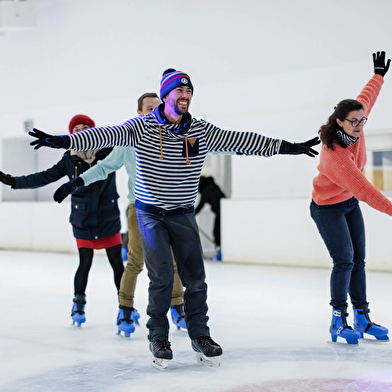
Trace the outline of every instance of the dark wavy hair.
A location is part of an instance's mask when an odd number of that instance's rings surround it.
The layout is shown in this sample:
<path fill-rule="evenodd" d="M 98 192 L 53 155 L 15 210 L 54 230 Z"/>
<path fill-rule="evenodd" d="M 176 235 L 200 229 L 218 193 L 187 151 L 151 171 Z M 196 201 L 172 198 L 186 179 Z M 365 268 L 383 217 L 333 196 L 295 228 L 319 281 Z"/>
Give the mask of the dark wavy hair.
<path fill-rule="evenodd" d="M 350 112 L 359 110 L 364 109 L 362 103 L 356 100 L 350 99 L 340 101 L 334 109 L 335 109 L 333 113 L 328 119 L 327 123 L 321 127 L 318 132 L 320 136 L 322 142 L 328 148 L 334 151 L 333 144 L 335 142 L 342 147 L 344 148 L 348 147 L 337 136 L 337 131 L 340 130 L 344 132 L 342 128 L 338 124 L 336 120 L 337 119 L 344 121 L 347 117 Z"/>

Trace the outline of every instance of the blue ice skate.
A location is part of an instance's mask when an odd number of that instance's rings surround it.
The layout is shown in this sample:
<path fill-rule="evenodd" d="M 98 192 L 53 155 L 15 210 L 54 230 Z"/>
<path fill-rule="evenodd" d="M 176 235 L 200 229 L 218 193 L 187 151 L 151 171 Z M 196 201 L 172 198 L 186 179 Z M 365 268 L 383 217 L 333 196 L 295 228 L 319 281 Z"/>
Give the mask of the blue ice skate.
<path fill-rule="evenodd" d="M 122 246 L 121 251 L 122 259 L 123 261 L 127 261 L 128 259 L 128 249 L 126 247 Z"/>
<path fill-rule="evenodd" d="M 211 261 L 222 261 L 222 259 L 221 250 L 219 246 L 216 249 L 216 255 L 208 259 Z"/>
<path fill-rule="evenodd" d="M 170 306 L 171 310 L 171 315 L 173 323 L 176 325 L 178 331 L 182 328 L 182 329 L 187 330 L 185 319 L 184 306 L 185 305 L 182 304 L 178 305 L 172 305 Z"/>
<path fill-rule="evenodd" d="M 71 318 L 72 316 L 73 326 L 76 322 L 77 327 L 81 327 L 82 326 L 80 325 L 86 321 L 85 313 L 84 309 L 85 309 L 86 300 L 85 299 L 85 295 L 83 295 L 77 294 L 74 299 L 73 301 L 74 303 L 72 309 Z"/>
<path fill-rule="evenodd" d="M 134 323 L 131 317 L 132 313 L 134 309 L 135 308 L 122 306 L 120 304 L 120 308 L 119 310 L 117 319 L 118 335 L 120 335 L 123 331 L 126 338 L 130 338 L 130 334 L 134 332 L 135 332 L 135 328 Z"/>
<path fill-rule="evenodd" d="M 360 338 L 360 334 L 347 325 L 346 317 L 349 315 L 346 312 L 347 307 L 340 309 L 333 309 L 333 315 L 330 330 L 332 342 L 336 342 L 338 336 L 346 340 L 347 344 L 352 345 L 358 345 L 358 339 Z"/>
<path fill-rule="evenodd" d="M 131 309 L 133 309 L 131 313 L 131 317 L 130 317 L 133 322 L 138 325 L 139 325 L 139 321 L 140 315 L 138 311 L 134 308 Z"/>
<path fill-rule="evenodd" d="M 139 321 L 140 315 L 138 311 L 135 308 L 131 307 L 126 307 L 122 305 L 119 305 L 119 308 L 122 309 L 128 308 L 131 309 L 131 314 L 130 319 L 137 325 L 139 325 Z M 120 298 L 118 298 L 118 302 L 121 303 Z"/>
<path fill-rule="evenodd" d="M 362 305 L 358 308 L 354 310 L 354 329 L 360 334 L 360 338 L 363 338 L 363 334 L 366 333 L 373 336 L 380 341 L 389 341 L 388 333 L 388 329 L 384 327 L 374 323 L 371 321 L 369 315 L 370 311 L 368 308 L 368 303 Z"/>

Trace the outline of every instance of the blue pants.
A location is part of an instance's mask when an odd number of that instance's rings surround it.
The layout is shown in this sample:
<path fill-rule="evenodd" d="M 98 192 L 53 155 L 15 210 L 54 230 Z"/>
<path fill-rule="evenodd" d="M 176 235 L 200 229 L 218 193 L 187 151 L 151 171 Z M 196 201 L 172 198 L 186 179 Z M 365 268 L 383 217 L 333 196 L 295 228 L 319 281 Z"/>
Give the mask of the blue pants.
<path fill-rule="evenodd" d="M 171 250 L 172 250 L 176 261 L 180 278 L 185 288 L 184 297 L 184 308 L 188 333 L 192 340 L 202 336 L 210 336 L 209 329 L 207 325 L 208 318 L 207 313 L 208 308 L 206 303 L 207 295 L 207 286 L 205 282 L 205 272 L 201 242 L 193 208 L 173 213 L 154 207 L 146 208 L 146 204 L 135 202 L 139 229 L 141 236 L 144 255 L 150 281 L 149 286 L 149 303 L 146 311 L 150 318 L 146 325 L 149 330 L 148 338 L 150 341 L 160 339 L 168 339 L 169 327 L 167 316 L 170 307 L 173 282 L 173 266 Z"/>
<path fill-rule="evenodd" d="M 358 201 L 354 197 L 346 201 L 330 205 L 318 205 L 312 200 L 310 207 L 311 215 L 316 224 L 321 236 L 323 239 L 333 260 L 333 266 L 330 283 L 331 291 L 331 298 L 330 305 L 335 308 L 341 306 L 347 306 L 347 293 L 349 293 L 353 306 L 356 307 L 366 302 L 365 250 L 365 235 L 363 218 Z"/>

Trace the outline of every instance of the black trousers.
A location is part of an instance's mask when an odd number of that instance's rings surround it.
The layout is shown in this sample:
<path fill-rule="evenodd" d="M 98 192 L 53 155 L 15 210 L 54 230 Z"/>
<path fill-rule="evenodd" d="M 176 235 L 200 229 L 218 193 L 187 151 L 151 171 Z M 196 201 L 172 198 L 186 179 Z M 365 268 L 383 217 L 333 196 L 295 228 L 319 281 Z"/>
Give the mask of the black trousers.
<path fill-rule="evenodd" d="M 209 336 L 209 329 L 207 325 L 208 318 L 207 313 L 208 308 L 206 303 L 207 295 L 207 286 L 205 282 L 205 272 L 201 242 L 193 208 L 189 211 L 176 214 L 166 214 L 164 210 L 149 211 L 141 210 L 136 202 L 136 211 L 148 275 L 150 280 L 149 287 L 149 303 L 146 311 L 150 318 L 146 325 L 149 330 L 148 340 L 168 339 L 169 325 L 167 314 L 170 307 L 173 282 L 173 268 L 171 248 L 177 263 L 179 276 L 185 288 L 184 297 L 184 307 L 188 332 L 191 339 L 195 339 L 201 336 Z"/>

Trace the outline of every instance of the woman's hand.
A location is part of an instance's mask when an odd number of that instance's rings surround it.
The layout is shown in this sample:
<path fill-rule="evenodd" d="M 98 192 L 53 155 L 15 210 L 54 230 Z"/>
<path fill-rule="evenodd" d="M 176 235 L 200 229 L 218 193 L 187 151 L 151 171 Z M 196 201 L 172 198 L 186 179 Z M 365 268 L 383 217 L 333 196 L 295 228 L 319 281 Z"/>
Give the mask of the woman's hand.
<path fill-rule="evenodd" d="M 384 77 L 387 72 L 388 72 L 391 61 L 391 59 L 388 59 L 387 63 L 385 65 L 385 50 L 381 52 L 373 53 L 374 73 L 380 75 Z"/>

